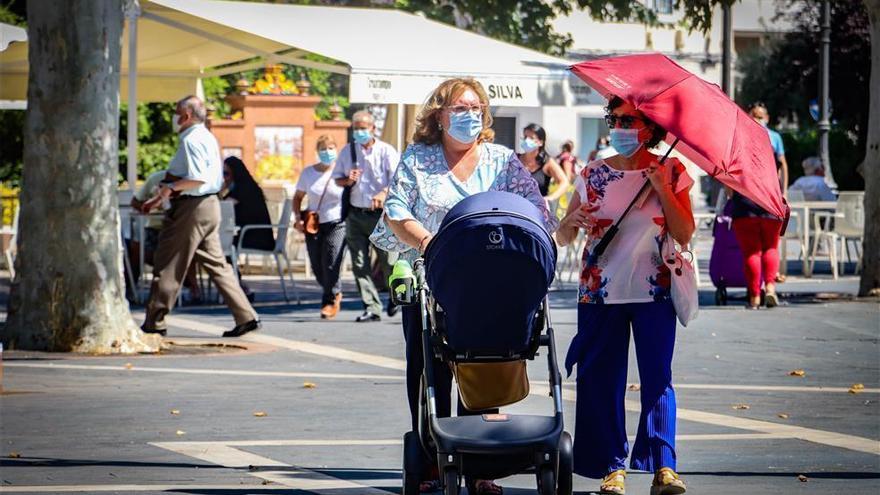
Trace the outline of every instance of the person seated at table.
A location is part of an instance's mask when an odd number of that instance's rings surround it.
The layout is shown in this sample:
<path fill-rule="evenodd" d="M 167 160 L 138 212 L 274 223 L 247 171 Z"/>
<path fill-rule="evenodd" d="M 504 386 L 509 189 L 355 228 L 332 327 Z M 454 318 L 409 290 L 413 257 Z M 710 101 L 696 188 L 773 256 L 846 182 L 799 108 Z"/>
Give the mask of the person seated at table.
<path fill-rule="evenodd" d="M 140 245 L 143 241 L 144 253 L 144 263 L 153 264 L 154 253 L 158 243 L 159 231 L 161 230 L 163 221 L 161 216 L 155 215 L 146 218 L 142 240 L 137 229 L 133 229 L 132 238 L 128 245 L 129 258 L 131 262 L 133 275 L 136 280 L 140 277 Z M 167 170 L 163 169 L 149 175 L 143 184 L 133 194 L 130 204 L 132 208 L 144 215 L 150 213 L 145 208 L 145 203 L 156 194 L 160 185 L 166 176 Z M 190 303 L 197 304 L 202 301 L 201 291 L 196 279 L 194 265 L 191 265 L 184 280 L 184 285 L 190 292 Z M 159 213 L 165 210 L 160 205 Z"/>
<path fill-rule="evenodd" d="M 272 223 L 263 191 L 254 179 L 241 159 L 231 155 L 224 160 L 224 185 L 220 196 L 226 200 L 234 200 L 235 223 L 237 227 L 242 228 L 248 225 L 267 225 Z M 252 229 L 245 233 L 241 246 L 245 248 L 272 251 L 276 243 L 272 229 Z M 241 279 L 239 271 L 239 280 L 242 288 L 249 300 L 253 301 L 254 294 Z M 235 235 L 233 243 L 238 247 L 239 235 Z"/>
<path fill-rule="evenodd" d="M 807 157 L 802 163 L 802 167 L 805 175 L 797 179 L 789 188 L 789 192 L 796 191 L 801 191 L 805 201 L 835 201 L 836 197 L 831 189 L 824 180 L 825 170 L 822 160 L 817 156 Z"/>

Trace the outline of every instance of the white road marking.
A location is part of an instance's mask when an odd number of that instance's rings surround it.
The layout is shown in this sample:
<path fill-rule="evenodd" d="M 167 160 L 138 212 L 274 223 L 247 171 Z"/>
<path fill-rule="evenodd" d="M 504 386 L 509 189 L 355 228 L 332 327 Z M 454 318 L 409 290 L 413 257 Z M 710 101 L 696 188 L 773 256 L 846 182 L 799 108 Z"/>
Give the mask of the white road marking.
<path fill-rule="evenodd" d="M 674 389 L 714 390 L 764 392 L 784 392 L 807 393 L 849 393 L 850 387 L 818 386 L 796 386 L 774 385 L 727 384 L 693 384 L 673 383 Z M 864 388 L 858 393 L 880 393 L 880 388 Z M 569 387 L 576 387 L 575 383 L 566 383 L 562 386 Z"/>
<path fill-rule="evenodd" d="M 221 442 L 159 442 L 152 445 L 184 455 L 229 468 L 246 469 L 251 466 L 262 468 L 260 470 L 248 471 L 248 474 L 268 481 L 299 490 L 325 492 L 331 490 L 357 490 L 358 494 L 369 495 L 387 494 L 388 492 L 355 481 L 345 480 L 311 470 L 297 467 L 235 448 Z M 277 467 L 286 469 L 272 470 L 261 470 L 266 467 Z"/>
<path fill-rule="evenodd" d="M 405 361 L 372 354 L 363 353 L 332 346 L 323 345 L 277 337 L 261 333 L 252 332 L 239 338 L 245 341 L 255 342 L 336 359 L 350 361 L 379 367 L 401 371 L 405 370 Z M 228 328 L 176 316 L 169 316 L 165 319 L 169 325 L 181 327 L 217 336 L 221 335 Z"/>
<path fill-rule="evenodd" d="M 692 421 L 726 427 L 738 428 L 755 432 L 778 434 L 815 443 L 880 455 L 880 442 L 871 439 L 838 433 L 721 414 L 678 408 L 677 417 L 683 420 Z M 321 345 L 291 340 L 257 333 L 244 335 L 243 340 L 264 343 L 293 350 L 390 369 L 405 370 L 405 361 L 386 357 L 352 351 L 332 346 Z M 169 324 L 215 335 L 220 335 L 225 328 L 218 326 L 196 321 L 185 318 L 169 316 Z M 548 386 L 540 384 L 531 384 L 532 395 L 548 395 Z M 633 401 L 626 401 L 626 408 L 631 411 L 640 411 L 640 405 Z M 564 400 L 574 402 L 574 391 L 567 389 L 563 395 Z"/>
<path fill-rule="evenodd" d="M 8 361 L 3 364 L 9 368 L 64 369 L 107 371 L 142 372 L 174 373 L 237 376 L 308 378 L 382 380 L 404 381 L 405 375 L 338 373 L 272 371 L 215 369 L 164 367 L 143 366 L 137 365 L 131 368 L 120 365 L 83 365 L 52 362 L 48 363 L 41 363 Z M 710 384 L 689 384 L 675 383 L 675 389 L 714 390 L 721 390 L 763 392 L 826 393 L 849 393 L 850 389 L 846 387 L 800 386 Z M 880 388 L 865 388 L 859 392 L 863 394 L 880 394 Z M 564 387 L 571 388 L 575 387 L 575 383 L 564 383 Z"/>
<path fill-rule="evenodd" d="M 261 371 L 249 370 L 207 369 L 174 368 L 166 367 L 147 367 L 138 365 L 128 368 L 122 365 L 84 365 L 56 363 L 7 362 L 3 365 L 9 368 L 69 369 L 132 372 L 149 372 L 237 376 L 274 377 L 308 378 L 382 380 L 404 381 L 405 377 L 401 375 L 359 374 L 307 372 Z"/>

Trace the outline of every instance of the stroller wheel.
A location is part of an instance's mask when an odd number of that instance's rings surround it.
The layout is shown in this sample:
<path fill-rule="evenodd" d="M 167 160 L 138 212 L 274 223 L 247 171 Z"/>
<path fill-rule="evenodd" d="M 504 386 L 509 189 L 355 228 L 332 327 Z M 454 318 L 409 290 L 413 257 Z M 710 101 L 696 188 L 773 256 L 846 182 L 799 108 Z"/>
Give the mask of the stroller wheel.
<path fill-rule="evenodd" d="M 563 432 L 560 438 L 558 457 L 559 455 L 558 467 L 556 475 L 557 481 L 557 495 L 572 495 L 573 487 L 573 462 L 572 439 L 568 432 Z"/>
<path fill-rule="evenodd" d="M 418 433 L 410 431 L 404 435 L 403 469 L 402 474 L 403 480 L 403 495 L 419 495 L 422 471 L 423 459 L 423 452 L 419 443 Z"/>
<path fill-rule="evenodd" d="M 557 492 L 556 487 L 556 481 L 554 471 L 551 467 L 542 467 L 538 476 L 538 488 L 540 495 L 556 495 Z"/>
<path fill-rule="evenodd" d="M 459 475 L 457 469 L 447 469 L 444 473 L 444 495 L 459 495 L 460 485 Z"/>

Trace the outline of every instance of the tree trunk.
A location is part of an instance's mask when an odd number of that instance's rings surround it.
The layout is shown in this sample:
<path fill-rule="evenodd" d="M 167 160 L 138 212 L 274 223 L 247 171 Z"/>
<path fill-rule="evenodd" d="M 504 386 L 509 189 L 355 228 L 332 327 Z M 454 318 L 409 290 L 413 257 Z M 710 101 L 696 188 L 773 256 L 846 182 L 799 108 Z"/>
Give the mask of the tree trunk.
<path fill-rule="evenodd" d="M 11 289 L 7 325 L 2 339 L 10 348 L 103 354 L 157 351 L 161 339 L 142 333 L 133 321 L 124 298 L 124 286 L 121 276 L 117 196 L 118 152 L 118 97 L 123 8 L 121 0 L 88 0 L 69 2 L 33 0 L 27 1 L 29 50 L 28 104 L 24 132 L 24 156 L 16 278 Z"/>
<path fill-rule="evenodd" d="M 860 296 L 880 295 L 880 0 L 865 0 L 870 22 L 871 38 L 871 61 L 869 115 L 865 157 L 861 167 L 865 182 L 865 229 L 863 247 L 863 264 L 859 292 Z"/>

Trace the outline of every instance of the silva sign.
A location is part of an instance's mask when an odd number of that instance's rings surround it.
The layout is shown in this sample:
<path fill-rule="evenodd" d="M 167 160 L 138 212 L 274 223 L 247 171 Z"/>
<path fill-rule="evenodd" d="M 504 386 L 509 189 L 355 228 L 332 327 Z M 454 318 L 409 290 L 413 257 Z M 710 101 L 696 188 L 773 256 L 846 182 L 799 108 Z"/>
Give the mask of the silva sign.
<path fill-rule="evenodd" d="M 391 104 L 395 103 L 410 104 L 422 104 L 430 94 L 446 77 L 414 75 L 357 73 L 353 72 L 350 77 L 350 93 L 349 98 L 352 103 Z M 476 77 L 486 91 L 492 106 L 517 106 L 534 107 L 540 105 L 537 79 L 516 79 L 485 77 Z"/>

